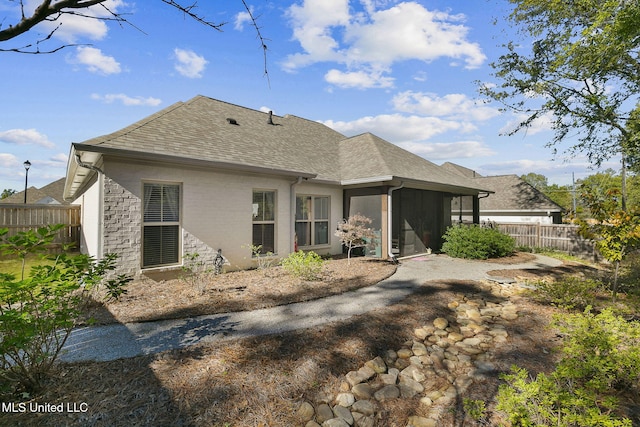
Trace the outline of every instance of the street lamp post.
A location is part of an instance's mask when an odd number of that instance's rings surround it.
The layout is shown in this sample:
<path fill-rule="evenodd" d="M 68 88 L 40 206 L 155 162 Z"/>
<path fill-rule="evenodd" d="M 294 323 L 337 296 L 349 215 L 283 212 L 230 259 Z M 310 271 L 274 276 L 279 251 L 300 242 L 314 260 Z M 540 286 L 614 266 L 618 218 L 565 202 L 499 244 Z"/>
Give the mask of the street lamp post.
<path fill-rule="evenodd" d="M 31 165 L 31 164 L 28 160 L 23 163 L 26 172 L 25 175 L 25 181 L 24 200 L 24 204 L 28 203 L 27 202 L 27 198 L 28 178 L 28 172 Z"/>

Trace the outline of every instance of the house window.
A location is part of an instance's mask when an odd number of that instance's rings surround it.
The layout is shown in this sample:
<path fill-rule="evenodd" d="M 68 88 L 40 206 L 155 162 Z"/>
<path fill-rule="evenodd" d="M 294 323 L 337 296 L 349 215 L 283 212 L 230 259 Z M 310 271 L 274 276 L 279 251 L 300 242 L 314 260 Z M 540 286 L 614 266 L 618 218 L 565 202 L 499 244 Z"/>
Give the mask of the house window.
<path fill-rule="evenodd" d="M 302 247 L 311 246 L 325 245 L 329 244 L 329 197 L 323 196 L 298 195 L 296 198 L 296 234 L 298 242 L 298 246 Z"/>
<path fill-rule="evenodd" d="M 275 242 L 275 211 L 276 191 L 265 191 L 253 190 L 253 223 L 252 242 L 253 246 L 260 246 L 260 254 L 272 253 L 276 253 Z"/>
<path fill-rule="evenodd" d="M 142 268 L 179 264 L 180 246 L 180 185 L 175 184 L 145 183 L 143 187 L 143 257 Z"/>

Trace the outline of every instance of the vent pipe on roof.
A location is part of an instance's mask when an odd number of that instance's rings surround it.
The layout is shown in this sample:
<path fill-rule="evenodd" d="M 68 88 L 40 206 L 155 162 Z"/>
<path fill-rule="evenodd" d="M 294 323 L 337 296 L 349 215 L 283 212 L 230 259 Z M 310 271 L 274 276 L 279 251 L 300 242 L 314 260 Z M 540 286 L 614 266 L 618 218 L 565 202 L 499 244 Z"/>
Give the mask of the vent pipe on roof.
<path fill-rule="evenodd" d="M 272 111 L 269 111 L 269 114 L 267 123 L 271 125 L 274 125 L 273 119 L 273 115 Z"/>
<path fill-rule="evenodd" d="M 226 119 L 229 124 L 234 125 L 238 125 L 238 121 L 237 123 L 236 119 L 230 118 L 228 118 Z"/>

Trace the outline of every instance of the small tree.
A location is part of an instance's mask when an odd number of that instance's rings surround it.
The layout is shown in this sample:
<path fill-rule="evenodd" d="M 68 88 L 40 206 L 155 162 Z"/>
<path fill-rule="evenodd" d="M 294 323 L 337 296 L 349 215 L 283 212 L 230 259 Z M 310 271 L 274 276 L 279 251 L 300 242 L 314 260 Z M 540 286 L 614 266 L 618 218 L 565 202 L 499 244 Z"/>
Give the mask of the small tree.
<path fill-rule="evenodd" d="M 16 194 L 17 191 L 13 189 L 4 189 L 0 195 L 0 199 L 4 199 Z"/>
<path fill-rule="evenodd" d="M 348 263 L 350 263 L 351 253 L 354 248 L 359 247 L 364 247 L 368 244 L 367 240 L 372 238 L 376 235 L 370 226 L 373 220 L 360 214 L 357 214 L 341 221 L 335 234 L 340 240 L 344 246 L 348 247 Z"/>
<path fill-rule="evenodd" d="M 106 274 L 115 269 L 115 254 L 110 254 L 98 262 L 86 255 L 71 256 L 65 253 L 52 257 L 49 263 L 32 267 L 28 278 L 25 274 L 25 260 L 27 256 L 43 251 L 53 240 L 61 226 L 46 226 L 35 231 L 31 230 L 7 237 L 8 229 L 0 229 L 0 251 L 6 254 L 12 254 L 22 261 L 22 271 L 18 279 L 13 274 L 0 273 L 0 384 L 6 390 L 17 383 L 25 392 L 38 391 L 72 330 L 81 317 L 81 311 L 90 294 L 102 285 L 106 288 L 107 298 L 117 298 L 125 291 L 123 286 L 132 279 L 121 274 L 105 281 Z"/>
<path fill-rule="evenodd" d="M 636 207 L 624 211 L 617 200 L 619 193 L 617 189 L 608 190 L 602 198 L 592 187 L 583 186 L 583 198 L 591 213 L 591 221 L 580 220 L 581 233 L 584 237 L 594 239 L 596 247 L 605 259 L 614 265 L 614 275 L 612 291 L 614 302 L 617 294 L 618 280 L 620 263 L 625 259 L 628 254 L 640 247 L 640 210 Z"/>

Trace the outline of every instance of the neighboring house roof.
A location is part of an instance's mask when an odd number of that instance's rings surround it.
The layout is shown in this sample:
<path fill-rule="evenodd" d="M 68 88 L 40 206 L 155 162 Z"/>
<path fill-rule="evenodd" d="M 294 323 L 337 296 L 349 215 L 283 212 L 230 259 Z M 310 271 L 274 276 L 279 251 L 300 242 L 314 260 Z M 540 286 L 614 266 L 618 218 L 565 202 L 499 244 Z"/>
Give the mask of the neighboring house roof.
<path fill-rule="evenodd" d="M 476 194 L 480 190 L 472 181 L 445 173 L 437 166 L 396 146 L 370 134 L 349 138 L 320 123 L 290 115 L 278 116 L 202 96 L 197 96 L 186 102 L 179 102 L 119 131 L 72 145 L 65 189 L 65 197 L 73 197 L 81 190 L 94 172 L 79 165 L 77 159 L 85 166 L 100 167 L 101 155 L 118 156 L 124 158 L 208 166 L 212 165 L 221 168 L 303 177 L 338 184 L 353 182 L 376 182 L 384 174 L 384 181 L 395 178 L 412 178 L 466 194 Z"/>
<path fill-rule="evenodd" d="M 65 178 L 61 178 L 40 188 L 33 187 L 29 187 L 27 191 L 27 203 L 32 204 L 68 204 L 68 202 L 64 201 L 63 195 L 65 183 Z M 24 203 L 24 190 L 0 200 L 0 203 L 10 203 L 17 204 Z"/>
<path fill-rule="evenodd" d="M 484 187 L 491 189 L 496 193 L 480 201 L 482 212 L 495 211 L 515 211 L 562 212 L 564 209 L 548 198 L 541 192 L 514 174 L 510 175 L 480 177 L 473 179 Z"/>
<path fill-rule="evenodd" d="M 538 190 L 514 174 L 495 176 L 482 176 L 471 169 L 450 162 L 446 162 L 440 166 L 444 169 L 472 179 L 480 186 L 494 192 L 489 197 L 480 199 L 480 212 L 562 212 L 563 208 L 551 200 Z"/>

